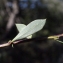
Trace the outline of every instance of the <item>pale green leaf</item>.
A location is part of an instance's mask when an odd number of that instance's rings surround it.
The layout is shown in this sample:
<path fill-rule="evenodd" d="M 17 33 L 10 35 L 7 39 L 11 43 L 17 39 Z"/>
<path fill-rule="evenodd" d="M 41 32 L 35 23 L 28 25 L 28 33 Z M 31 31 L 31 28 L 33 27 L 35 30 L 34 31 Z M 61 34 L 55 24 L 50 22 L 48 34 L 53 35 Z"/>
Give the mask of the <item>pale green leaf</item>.
<path fill-rule="evenodd" d="M 25 27 L 27 26 L 23 24 L 16 24 L 16 26 L 19 32 Z M 32 38 L 32 35 L 29 36 L 25 38 L 28 38 L 26 39 Z"/>
<path fill-rule="evenodd" d="M 25 38 L 29 39 L 32 38 L 32 35 L 31 35 Z"/>
<path fill-rule="evenodd" d="M 38 19 L 36 20 L 35 20 L 30 23 L 19 32 L 21 33 L 17 33 L 19 34 L 11 41 L 19 40 L 17 39 L 22 39 L 34 33 L 35 33 L 43 28 L 44 24 L 45 26 L 46 19 Z"/>
<path fill-rule="evenodd" d="M 23 24 L 16 24 L 16 26 L 19 32 L 25 27 L 27 26 Z"/>

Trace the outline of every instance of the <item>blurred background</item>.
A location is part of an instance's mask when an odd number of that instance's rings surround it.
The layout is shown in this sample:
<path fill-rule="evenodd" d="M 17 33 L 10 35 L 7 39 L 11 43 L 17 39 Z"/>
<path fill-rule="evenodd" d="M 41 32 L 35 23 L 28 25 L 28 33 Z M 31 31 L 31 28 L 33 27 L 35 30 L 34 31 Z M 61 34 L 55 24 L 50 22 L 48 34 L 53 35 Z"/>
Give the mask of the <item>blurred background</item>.
<path fill-rule="evenodd" d="M 52 35 L 60 34 L 63 33 L 63 0 L 0 0 L 0 44 L 2 44 L 8 42 L 10 40 L 11 40 L 17 35 L 18 31 L 15 25 L 15 23 L 19 23 L 26 24 L 26 25 L 32 21 L 38 19 L 46 19 L 46 23 L 43 29 L 40 31 L 34 34 L 33 33 L 33 37 L 39 37 L 41 36 L 42 38 L 45 37 Z M 12 48 L 11 46 L 0 48 L 0 63 L 63 63 L 63 44 L 62 44 L 58 42 L 53 40 L 49 40 L 45 39 L 47 40 L 33 42 L 28 42 L 16 45 Z M 61 37 L 60 39 L 62 42 L 63 38 L 63 37 Z"/>

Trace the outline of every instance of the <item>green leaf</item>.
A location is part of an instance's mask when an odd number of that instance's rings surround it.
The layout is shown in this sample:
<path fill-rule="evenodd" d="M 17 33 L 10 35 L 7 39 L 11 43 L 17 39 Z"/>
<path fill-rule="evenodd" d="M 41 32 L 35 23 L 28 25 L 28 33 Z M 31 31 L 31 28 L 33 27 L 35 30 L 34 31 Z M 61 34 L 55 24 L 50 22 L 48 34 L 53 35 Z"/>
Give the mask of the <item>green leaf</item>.
<path fill-rule="evenodd" d="M 38 19 L 36 20 L 35 20 L 30 23 L 19 32 L 18 35 L 11 41 L 15 41 L 16 40 L 25 38 L 32 34 L 33 34 L 42 29 L 45 24 L 46 20 L 47 19 Z"/>
<path fill-rule="evenodd" d="M 27 26 L 23 24 L 16 24 L 16 26 L 19 32 L 25 27 Z"/>
<path fill-rule="evenodd" d="M 32 38 L 32 35 L 31 35 L 25 38 L 29 39 Z"/>
<path fill-rule="evenodd" d="M 16 24 L 16 26 L 19 32 L 25 27 L 27 26 L 23 24 Z M 32 35 L 29 36 L 25 38 L 28 38 L 26 39 L 32 38 Z"/>

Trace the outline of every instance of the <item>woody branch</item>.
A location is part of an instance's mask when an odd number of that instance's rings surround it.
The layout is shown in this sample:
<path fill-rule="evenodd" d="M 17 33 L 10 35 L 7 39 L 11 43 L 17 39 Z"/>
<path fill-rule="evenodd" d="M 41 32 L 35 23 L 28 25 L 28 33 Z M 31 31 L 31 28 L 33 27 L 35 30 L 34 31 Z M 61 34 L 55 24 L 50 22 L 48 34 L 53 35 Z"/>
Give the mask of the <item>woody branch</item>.
<path fill-rule="evenodd" d="M 22 40 L 13 41 L 15 42 L 9 41 L 8 43 L 0 44 L 0 49 L 2 47 L 6 47 L 11 45 L 12 44 L 16 45 L 20 43 L 28 42 L 31 41 L 35 41 L 39 40 L 40 41 L 48 39 L 60 38 L 59 37 L 63 36 L 63 34 L 59 34 L 59 35 L 50 36 L 43 38 L 35 38 Z"/>

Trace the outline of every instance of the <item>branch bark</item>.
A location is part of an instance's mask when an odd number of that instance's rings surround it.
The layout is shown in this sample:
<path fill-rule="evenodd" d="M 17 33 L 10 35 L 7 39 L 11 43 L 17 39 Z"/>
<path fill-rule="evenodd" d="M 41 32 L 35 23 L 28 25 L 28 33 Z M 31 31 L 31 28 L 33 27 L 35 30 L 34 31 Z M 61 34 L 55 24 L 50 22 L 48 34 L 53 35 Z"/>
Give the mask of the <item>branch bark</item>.
<path fill-rule="evenodd" d="M 45 40 L 49 39 L 47 40 L 51 39 L 55 40 L 55 38 L 59 38 L 58 39 L 62 36 L 63 36 L 63 34 L 58 34 L 60 35 L 57 35 L 45 37 L 41 38 L 43 37 L 39 37 L 30 39 L 21 40 L 13 41 L 15 42 L 9 41 L 8 43 L 0 44 L 0 48 L 5 47 L 12 45 L 16 45 L 20 43 L 23 43 L 33 41 L 39 41 L 37 42 Z"/>

